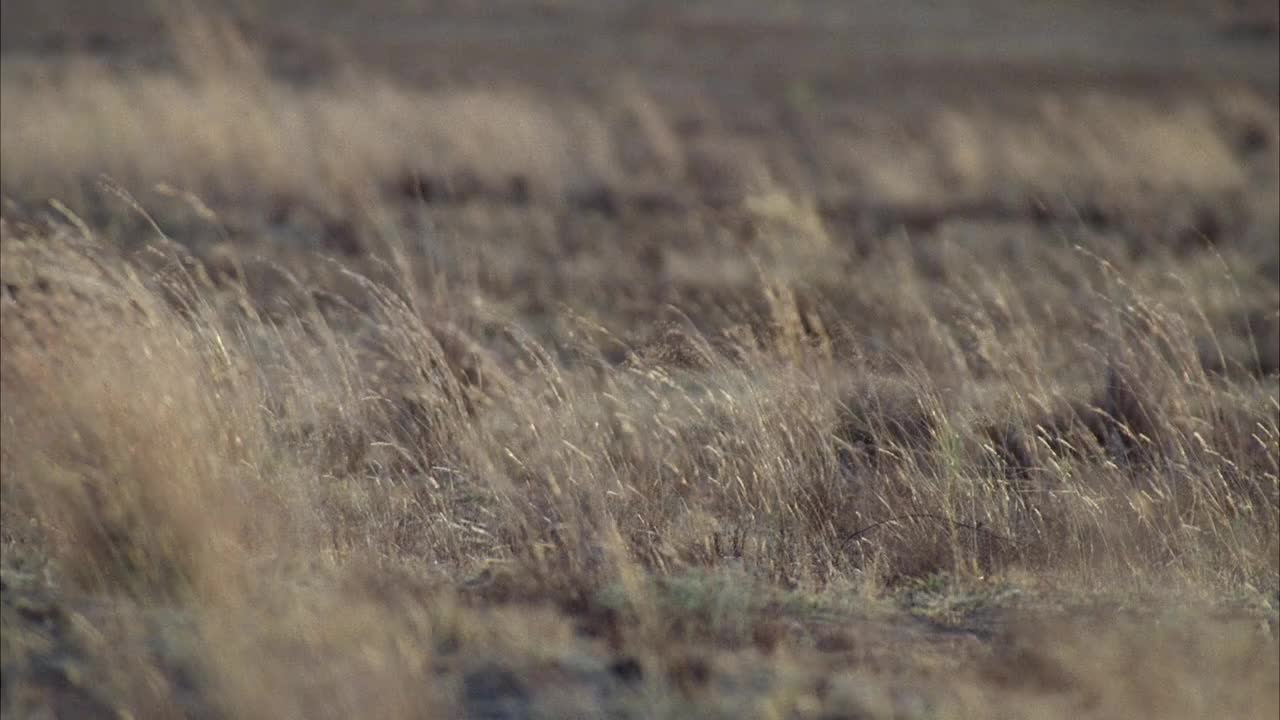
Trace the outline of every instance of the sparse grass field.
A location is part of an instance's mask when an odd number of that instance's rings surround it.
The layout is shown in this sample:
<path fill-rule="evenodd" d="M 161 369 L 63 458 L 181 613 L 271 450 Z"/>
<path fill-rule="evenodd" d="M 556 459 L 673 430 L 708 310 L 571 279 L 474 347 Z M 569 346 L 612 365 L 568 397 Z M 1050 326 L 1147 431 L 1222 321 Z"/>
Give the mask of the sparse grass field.
<path fill-rule="evenodd" d="M 4 1 L 0 54 L 0 521 L 0 709 L 5 717 L 308 718 L 1265 718 L 1280 715 L 1280 54 L 1271 4 L 980 3 L 925 11 L 833 2 L 475 3 L 227 3 L 160 13 L 154 4 Z"/>

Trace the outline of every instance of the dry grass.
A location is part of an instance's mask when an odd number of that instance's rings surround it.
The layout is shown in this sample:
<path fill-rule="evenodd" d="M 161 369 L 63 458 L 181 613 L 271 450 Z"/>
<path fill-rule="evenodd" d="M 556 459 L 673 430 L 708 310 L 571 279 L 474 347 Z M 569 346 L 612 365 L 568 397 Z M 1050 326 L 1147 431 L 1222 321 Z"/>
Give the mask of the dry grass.
<path fill-rule="evenodd" d="M 1280 712 L 1280 395 L 1273 175 L 1226 140 L 1243 124 L 1274 126 L 1275 104 L 1237 89 L 1158 114 L 1143 99 L 1043 105 L 1029 116 L 939 109 L 918 156 L 892 156 L 866 129 L 806 179 L 788 175 L 783 145 L 737 137 L 684 138 L 655 97 L 631 84 L 592 106 L 517 90 L 414 90 L 358 75 L 302 88 L 275 78 L 229 27 L 211 21 L 178 30 L 179 70 L 117 73 L 96 64 L 4 64 L 2 300 L 4 714 L 161 717 L 1264 717 Z M 1076 218 L 965 214 L 972 199 L 1059 193 Z M 910 216 L 865 217 L 825 198 L 824 182 L 893 207 L 954 208 L 918 227 Z M 356 246 L 339 262 L 313 247 L 343 221 Z M 42 195 L 63 196 L 81 212 L 30 203 Z"/>

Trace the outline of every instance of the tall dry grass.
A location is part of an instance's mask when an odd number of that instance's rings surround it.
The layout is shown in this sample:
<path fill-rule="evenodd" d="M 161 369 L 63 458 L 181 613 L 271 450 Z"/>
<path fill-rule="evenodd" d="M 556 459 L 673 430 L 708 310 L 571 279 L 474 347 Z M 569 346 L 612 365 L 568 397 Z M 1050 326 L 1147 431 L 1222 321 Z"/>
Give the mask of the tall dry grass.
<path fill-rule="evenodd" d="M 4 192 L 24 198 L 64 197 L 69 201 L 92 189 L 79 184 L 102 173 L 138 193 L 159 182 L 199 191 L 207 200 L 224 206 L 284 199 L 331 208 L 358 200 L 373 185 L 393 183 L 419 172 L 464 179 L 504 191 L 511 178 L 518 178 L 533 192 L 557 196 L 582 184 L 597 182 L 612 169 L 607 133 L 599 118 L 582 106 L 552 104 L 518 89 L 423 92 L 361 75 L 334 78 L 313 87 L 296 87 L 271 78 L 256 51 L 226 22 L 182 15 L 172 23 L 177 71 L 119 72 L 89 58 L 54 64 L 6 59 L 4 68 L 2 142 L 5 149 Z"/>
<path fill-rule="evenodd" d="M 1280 579 L 1279 292 L 1263 242 L 1228 236 L 1182 248 L 1084 223 L 1047 230 L 1014 221 L 945 220 L 923 236 L 837 227 L 820 199 L 788 187 L 773 152 L 739 136 L 684 143 L 644 90 L 630 89 L 600 114 L 514 92 L 419 92 L 358 78 L 303 89 L 280 83 L 225 26 L 196 23 L 177 32 L 180 72 L 119 75 L 89 64 L 52 71 L 6 63 L 3 90 L 4 192 L 63 195 L 95 181 L 118 208 L 86 221 L 59 203 L 48 212 L 15 212 L 0 229 L 0 314 L 6 713 L 267 717 L 846 717 L 1264 716 L 1277 708 L 1275 611 Z M 1209 112 L 1189 109 L 1150 124 L 1142 103 L 1047 107 L 1010 139 L 988 134 L 986 116 L 938 115 L 938 142 L 908 157 L 868 154 L 855 168 L 876 200 L 961 197 L 1007 184 L 1043 189 L 1097 178 L 1104 191 L 1237 192 L 1246 180 Z M 470 173 L 496 185 L 520 175 L 551 197 L 588 178 L 666 183 L 708 201 L 672 219 L 482 197 L 476 206 L 415 209 L 466 231 L 417 226 L 375 189 L 408 174 L 420 194 L 427 179 Z M 223 213 L 281 194 L 370 220 L 372 239 L 343 263 L 260 236 L 232 238 Z M 175 232 L 125 191 L 164 181 L 192 210 Z M 218 256 L 181 230 L 218 236 Z"/>
<path fill-rule="evenodd" d="M 350 275 L 367 308 L 354 335 L 327 313 L 301 287 L 283 320 L 259 315 L 248 291 L 219 289 L 179 247 L 160 241 L 161 262 L 124 261 L 109 245 L 68 225 L 43 234 L 5 236 L 4 381 L 6 525 L 34 517 L 37 541 L 76 592 L 145 607 L 159 602 L 196 613 L 203 687 L 235 714 L 299 716 L 368 709 L 411 717 L 442 697 L 424 681 L 436 643 L 477 619 L 449 615 L 458 588 L 494 603 L 541 600 L 604 618 L 616 642 L 662 655 L 653 639 L 702 634 L 678 613 L 710 611 L 707 639 L 726 646 L 754 642 L 762 619 L 750 604 L 669 605 L 669 586 L 648 581 L 732 562 L 771 586 L 815 593 L 831 587 L 892 588 L 943 572 L 973 577 L 1025 572 L 1055 584 L 1245 597 L 1277 584 L 1277 399 L 1272 380 L 1229 382 L 1205 373 L 1186 318 L 1169 314 L 1104 270 L 1093 308 L 1103 326 L 1082 394 L 1061 388 L 1046 373 L 1038 326 L 978 297 L 963 332 L 989 337 L 1002 324 L 1025 344 L 973 357 L 935 323 L 952 375 L 935 376 L 919 358 L 886 367 L 841 357 L 801 319 L 782 285 L 764 293 L 767 315 L 734 345 L 676 321 L 658 345 L 614 364 L 601 352 L 604 329 L 581 317 L 572 363 L 510 325 L 503 329 L 512 352 L 500 382 L 484 383 L 417 291 Z M 398 592 L 427 587 L 437 601 L 402 606 Z M 114 678 L 133 703 L 160 702 L 126 679 Z M 164 701 L 181 704 L 170 680 Z"/>
<path fill-rule="evenodd" d="M 0 177 L 5 194 L 24 200 L 58 197 L 70 202 L 93 190 L 84 181 L 105 173 L 137 194 L 160 182 L 194 191 L 223 209 L 258 203 L 304 203 L 339 212 L 369 200 L 374 188 L 398 188 L 407 194 L 480 194 L 551 201 L 598 192 L 600 188 L 676 189 L 730 205 L 775 186 L 877 203 L 933 206 L 965 202 L 1081 199 L 1100 204 L 1137 204 L 1152 212 L 1168 198 L 1230 200 L 1253 192 L 1254 175 L 1238 155 L 1242 141 L 1275 148 L 1272 102 L 1249 89 L 1227 85 L 1191 102 L 1078 91 L 1005 98 L 994 106 L 948 102 L 922 112 L 914 108 L 841 106 L 829 126 L 791 137 L 760 138 L 711 100 L 689 108 L 661 102 L 635 77 L 587 102 L 575 95 L 508 86 L 478 86 L 425 90 L 351 67 L 298 82 L 271 73 L 263 51 L 246 40 L 233 22 L 188 10 L 163 13 L 172 67 L 115 66 L 89 56 L 48 59 L 10 55 L 4 61 L 2 142 L 7 159 Z M 816 109 L 800 104 L 787 110 L 802 117 Z M 701 130 L 677 133 L 677 121 Z"/>

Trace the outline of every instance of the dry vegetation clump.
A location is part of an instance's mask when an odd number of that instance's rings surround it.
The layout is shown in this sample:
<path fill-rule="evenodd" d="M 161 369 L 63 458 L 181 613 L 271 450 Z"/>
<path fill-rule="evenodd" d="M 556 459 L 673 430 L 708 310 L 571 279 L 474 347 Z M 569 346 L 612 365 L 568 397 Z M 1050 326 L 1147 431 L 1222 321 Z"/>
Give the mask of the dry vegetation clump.
<path fill-rule="evenodd" d="M 1274 102 L 1235 90 L 1185 100 L 1095 97 L 1066 104 L 1052 94 L 919 114 L 881 138 L 874 111 L 858 118 L 759 108 L 737 117 L 719 96 L 683 115 L 632 79 L 594 103 L 530 91 L 410 86 L 361 75 L 288 81 L 225 22 L 185 20 L 175 31 L 176 70 L 116 71 L 103 62 L 4 61 L 0 221 L 1 707 L 6 716 L 536 718 L 583 717 L 1263 717 L 1280 712 L 1280 301 L 1274 213 Z M 804 120 L 814 133 L 773 131 Z"/>
<path fill-rule="evenodd" d="M 410 196 L 432 199 L 433 193 L 459 198 L 479 194 L 560 195 L 580 185 L 601 181 L 610 168 L 608 138 L 599 118 L 585 108 L 550 104 L 517 90 L 423 92 L 364 77 L 336 77 L 323 84 L 302 87 L 282 83 L 267 74 L 260 57 L 229 25 L 216 20 L 180 22 L 173 33 L 178 72 L 145 70 L 125 73 L 89 59 L 52 63 L 7 62 L 4 68 L 4 146 L 8 148 L 2 182 L 6 193 L 24 198 L 63 197 L 79 206 L 94 189 L 81 184 L 103 172 L 129 188 L 144 189 L 159 182 L 199 191 L 206 200 L 227 207 L 269 203 L 282 212 L 300 204 L 337 218 L 370 187 L 393 185 Z"/>

